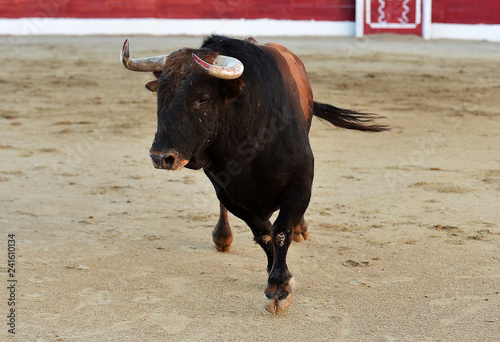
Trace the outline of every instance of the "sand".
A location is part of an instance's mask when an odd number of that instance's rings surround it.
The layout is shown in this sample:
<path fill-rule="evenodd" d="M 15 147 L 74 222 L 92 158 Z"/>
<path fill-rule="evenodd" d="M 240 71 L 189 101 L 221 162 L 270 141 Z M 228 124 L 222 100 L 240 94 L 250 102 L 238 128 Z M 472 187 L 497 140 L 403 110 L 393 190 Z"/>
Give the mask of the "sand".
<path fill-rule="evenodd" d="M 235 243 L 230 254 L 217 253 L 210 234 L 217 220 L 218 204 L 211 185 L 201 171 L 167 172 L 153 169 L 148 153 L 156 128 L 156 99 L 144 86 L 152 75 L 129 72 L 120 66 L 118 56 L 125 37 L 0 37 L 0 93 L 3 99 L 0 108 L 0 270 L 2 275 L 0 295 L 0 340 L 6 340 L 8 307 L 7 234 L 16 234 L 16 336 L 19 341 L 500 341 L 500 44 L 462 41 L 424 41 L 419 38 L 388 35 L 357 40 L 353 38 L 260 39 L 284 44 L 303 58 L 317 100 L 339 106 L 380 113 L 392 127 L 391 132 L 371 134 L 338 129 L 314 119 L 310 137 L 317 164 L 312 198 L 306 217 L 311 232 L 309 240 L 291 245 L 287 262 L 298 283 L 289 312 L 279 317 L 264 311 L 265 256 L 245 224 L 231 215 Z M 201 37 L 131 37 L 132 56 L 162 55 L 180 47 L 199 47 Z"/>

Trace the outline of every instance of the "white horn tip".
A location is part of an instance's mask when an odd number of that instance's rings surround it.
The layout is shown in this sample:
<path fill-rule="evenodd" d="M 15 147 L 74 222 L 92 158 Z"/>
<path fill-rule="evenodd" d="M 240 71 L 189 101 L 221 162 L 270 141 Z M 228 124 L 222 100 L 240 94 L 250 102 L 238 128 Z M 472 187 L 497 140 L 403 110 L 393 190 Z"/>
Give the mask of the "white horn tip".
<path fill-rule="evenodd" d="M 123 46 L 122 51 L 128 51 L 129 49 L 129 41 L 127 38 L 124 42 Z"/>
<path fill-rule="evenodd" d="M 130 58 L 129 49 L 129 41 L 130 40 L 126 39 L 123 45 L 120 56 L 120 60 L 122 65 L 127 68 L 127 64 L 126 61 Z"/>
<path fill-rule="evenodd" d="M 236 58 L 220 55 L 215 59 L 213 65 L 199 58 L 196 54 L 192 53 L 192 56 L 196 63 L 200 66 L 209 74 L 217 78 L 226 79 L 235 79 L 241 76 L 243 72 L 244 68 L 243 64 Z"/>

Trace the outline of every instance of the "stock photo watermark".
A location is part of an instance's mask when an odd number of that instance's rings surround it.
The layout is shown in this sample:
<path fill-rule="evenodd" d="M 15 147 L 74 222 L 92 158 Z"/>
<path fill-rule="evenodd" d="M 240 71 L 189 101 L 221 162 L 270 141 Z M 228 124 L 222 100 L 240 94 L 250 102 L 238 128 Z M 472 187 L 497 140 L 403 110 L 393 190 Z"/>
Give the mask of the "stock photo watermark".
<path fill-rule="evenodd" d="M 7 293 L 7 305 L 8 311 L 6 316 L 7 320 L 6 324 L 8 328 L 7 330 L 10 335 L 15 335 L 17 327 L 16 326 L 17 315 L 16 310 L 16 302 L 17 298 L 16 293 L 18 286 L 18 281 L 16 272 L 17 260 L 17 255 L 16 234 L 10 232 L 7 236 L 7 282 L 6 280 L 7 286 L 6 285 Z"/>

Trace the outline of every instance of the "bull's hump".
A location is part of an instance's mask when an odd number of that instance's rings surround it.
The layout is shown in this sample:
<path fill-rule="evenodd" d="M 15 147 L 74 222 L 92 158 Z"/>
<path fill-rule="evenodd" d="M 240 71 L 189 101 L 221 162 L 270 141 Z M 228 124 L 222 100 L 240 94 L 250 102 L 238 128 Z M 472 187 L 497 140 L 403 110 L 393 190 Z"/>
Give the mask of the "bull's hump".
<path fill-rule="evenodd" d="M 312 115 L 313 96 L 311 87 L 307 75 L 305 67 L 301 60 L 287 48 L 279 44 L 273 43 L 267 43 L 260 46 L 269 51 L 275 56 L 281 56 L 286 63 L 287 69 L 278 58 L 278 63 L 286 82 L 295 83 L 296 88 L 299 92 L 300 104 L 305 117 L 306 121 L 310 122 Z M 288 75 L 291 76 L 286 79 Z"/>

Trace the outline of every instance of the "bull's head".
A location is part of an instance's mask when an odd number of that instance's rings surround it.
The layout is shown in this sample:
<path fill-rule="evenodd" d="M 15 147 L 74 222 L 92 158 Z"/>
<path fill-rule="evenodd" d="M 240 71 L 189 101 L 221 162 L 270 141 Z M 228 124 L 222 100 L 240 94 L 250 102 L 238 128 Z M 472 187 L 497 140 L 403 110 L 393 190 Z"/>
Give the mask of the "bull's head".
<path fill-rule="evenodd" d="M 153 163 L 156 168 L 171 170 L 178 170 L 185 166 L 198 169 L 208 164 L 204 153 L 217 137 L 223 118 L 236 98 L 240 97 L 242 93 L 242 88 L 245 83 L 240 77 L 243 72 L 243 64 L 237 59 L 221 55 L 216 52 L 204 49 L 197 50 L 187 49 L 181 49 L 169 55 L 141 58 L 130 58 L 128 40 L 126 40 L 121 53 L 121 62 L 123 66 L 132 71 L 144 71 L 153 72 L 156 79 L 147 83 L 145 88 L 157 93 L 157 112 L 158 120 L 157 131 L 150 152 Z"/>

